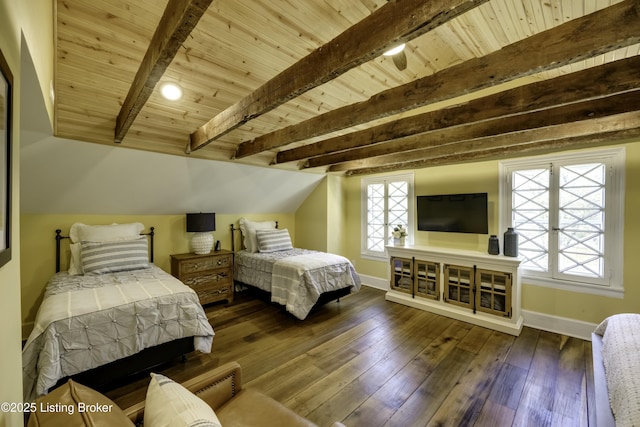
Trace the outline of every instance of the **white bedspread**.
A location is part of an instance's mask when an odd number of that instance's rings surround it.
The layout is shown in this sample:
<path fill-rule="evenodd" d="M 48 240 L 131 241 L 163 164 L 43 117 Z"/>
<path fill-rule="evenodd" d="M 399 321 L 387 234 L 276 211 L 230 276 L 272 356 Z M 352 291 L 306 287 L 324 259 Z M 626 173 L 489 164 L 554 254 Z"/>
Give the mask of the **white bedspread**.
<path fill-rule="evenodd" d="M 338 255 L 321 252 L 314 252 L 281 259 L 274 263 L 272 272 L 271 297 L 272 301 L 286 306 L 286 310 L 301 320 L 304 320 L 322 293 L 351 286 L 355 290 L 359 290 L 361 284 L 359 277 L 348 259 Z"/>
<path fill-rule="evenodd" d="M 150 268 L 111 274 L 71 276 L 64 272 L 56 274 L 48 284 L 43 302 L 37 313 L 34 329 L 23 348 L 23 388 L 26 401 L 30 401 L 47 392 L 59 379 L 85 371 L 134 354 L 144 349 L 180 338 L 193 336 L 195 349 L 210 353 L 214 333 L 194 291 L 175 278 L 156 266 Z"/>
<path fill-rule="evenodd" d="M 602 354 L 605 368 L 606 380 L 611 408 L 613 412 L 617 426 L 640 426 L 640 314 L 621 314 L 608 317 L 593 332 L 603 337 L 603 345 Z"/>

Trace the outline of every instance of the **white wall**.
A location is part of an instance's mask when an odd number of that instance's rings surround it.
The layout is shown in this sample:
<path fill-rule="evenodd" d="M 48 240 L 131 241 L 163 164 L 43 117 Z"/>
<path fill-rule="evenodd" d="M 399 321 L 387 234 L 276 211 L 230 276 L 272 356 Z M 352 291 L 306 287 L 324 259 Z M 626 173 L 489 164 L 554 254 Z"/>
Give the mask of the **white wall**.
<path fill-rule="evenodd" d="M 179 214 L 188 212 L 211 211 L 222 214 L 229 213 L 258 214 L 276 212 L 294 212 L 322 179 L 322 175 L 252 166 L 240 164 L 161 154 L 120 147 L 68 140 L 34 134 L 33 140 L 23 143 L 21 155 L 21 190 L 22 194 L 21 211 L 26 214 L 58 214 L 62 213 L 105 214 Z"/>

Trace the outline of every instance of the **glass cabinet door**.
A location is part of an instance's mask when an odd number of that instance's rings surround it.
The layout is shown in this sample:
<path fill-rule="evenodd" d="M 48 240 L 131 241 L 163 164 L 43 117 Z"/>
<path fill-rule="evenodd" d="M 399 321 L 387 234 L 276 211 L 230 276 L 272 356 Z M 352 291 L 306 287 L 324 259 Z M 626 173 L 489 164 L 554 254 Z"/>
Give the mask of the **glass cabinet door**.
<path fill-rule="evenodd" d="M 426 261 L 416 260 L 414 262 L 414 274 L 416 285 L 415 294 L 425 298 L 440 300 L 440 270 L 439 265 L 440 264 Z"/>
<path fill-rule="evenodd" d="M 477 298 L 476 305 L 477 310 L 506 317 L 511 317 L 511 274 L 502 272 L 478 269 L 476 273 Z"/>
<path fill-rule="evenodd" d="M 449 303 L 471 308 L 473 304 L 472 289 L 474 276 L 473 275 L 473 267 L 466 267 L 445 265 L 444 275 L 445 293 L 445 301 Z"/>
<path fill-rule="evenodd" d="M 391 281 L 390 286 L 392 290 L 413 294 L 413 280 L 412 275 L 413 263 L 411 259 L 392 257 L 391 260 Z"/>

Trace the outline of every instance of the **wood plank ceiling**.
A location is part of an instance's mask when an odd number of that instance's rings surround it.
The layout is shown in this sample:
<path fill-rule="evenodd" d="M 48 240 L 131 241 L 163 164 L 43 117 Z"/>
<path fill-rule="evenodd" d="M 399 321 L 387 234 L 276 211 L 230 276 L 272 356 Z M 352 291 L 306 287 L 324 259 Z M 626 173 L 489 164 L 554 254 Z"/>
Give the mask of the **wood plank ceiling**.
<path fill-rule="evenodd" d="M 524 155 L 614 143 L 640 137 L 640 0 L 297 0 L 100 0 L 56 0 L 55 134 L 59 137 L 108 144 L 171 154 L 317 172 L 360 174 Z M 185 93 L 180 101 L 165 101 L 156 90 L 160 83 L 179 82 Z M 400 71 L 383 51 L 405 40 L 406 69 Z"/>

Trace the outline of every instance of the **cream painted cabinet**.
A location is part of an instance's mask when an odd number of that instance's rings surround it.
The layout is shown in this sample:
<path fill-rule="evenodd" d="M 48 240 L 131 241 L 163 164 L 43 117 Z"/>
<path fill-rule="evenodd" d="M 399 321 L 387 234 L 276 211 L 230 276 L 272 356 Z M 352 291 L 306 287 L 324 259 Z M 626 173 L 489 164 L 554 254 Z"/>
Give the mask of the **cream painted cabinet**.
<path fill-rule="evenodd" d="M 416 246 L 387 246 L 387 252 L 390 258 L 390 288 L 386 295 L 387 300 L 418 308 L 515 335 L 519 335 L 522 327 L 520 280 L 518 272 L 520 261 L 516 258 L 487 254 L 479 252 Z"/>

